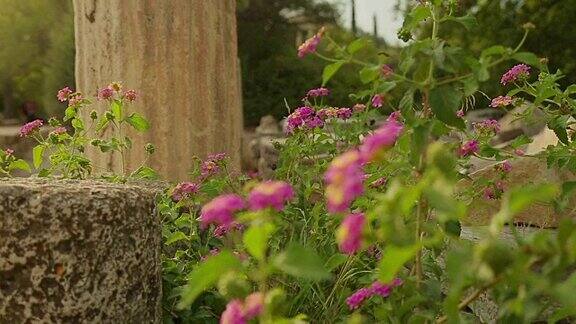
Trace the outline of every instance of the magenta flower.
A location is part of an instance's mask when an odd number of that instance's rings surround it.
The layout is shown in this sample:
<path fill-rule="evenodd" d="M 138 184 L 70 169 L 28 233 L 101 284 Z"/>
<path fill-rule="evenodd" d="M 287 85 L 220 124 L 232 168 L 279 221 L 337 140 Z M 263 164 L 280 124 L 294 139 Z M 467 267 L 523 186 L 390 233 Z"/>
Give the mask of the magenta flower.
<path fill-rule="evenodd" d="M 107 100 L 113 97 L 114 93 L 114 89 L 113 89 L 109 86 L 98 90 L 97 95 L 98 100 Z"/>
<path fill-rule="evenodd" d="M 132 102 L 136 100 L 137 98 L 137 94 L 135 90 L 128 90 L 124 92 L 124 98 L 129 101 Z"/>
<path fill-rule="evenodd" d="M 59 90 L 57 94 L 57 98 L 60 102 L 64 102 L 68 100 L 69 97 L 73 92 L 69 87 L 65 87 L 65 88 Z"/>
<path fill-rule="evenodd" d="M 339 108 L 337 111 L 337 115 L 339 119 L 345 120 L 351 118 L 352 114 L 352 110 L 349 108 Z"/>
<path fill-rule="evenodd" d="M 381 69 L 381 74 L 386 78 L 391 76 L 395 73 L 390 65 L 384 64 Z"/>
<path fill-rule="evenodd" d="M 205 205 L 203 207 L 200 215 L 201 227 L 205 228 L 211 224 L 222 225 L 230 225 L 233 221 L 233 213 L 244 208 L 244 201 L 240 196 L 233 194 L 226 194 L 217 197 Z"/>
<path fill-rule="evenodd" d="M 362 234 L 365 223 L 365 217 L 363 213 L 354 213 L 348 215 L 343 221 L 338 229 L 336 234 L 340 252 L 350 255 L 354 254 L 360 250 L 362 241 Z"/>
<path fill-rule="evenodd" d="M 200 189 L 200 187 L 197 183 L 189 182 L 182 182 L 177 185 L 173 191 L 172 195 L 172 199 L 175 201 L 179 201 L 188 196 L 198 193 Z"/>
<path fill-rule="evenodd" d="M 287 117 L 286 124 L 286 132 L 290 134 L 294 132 L 294 130 L 302 128 L 312 129 L 318 127 L 324 127 L 324 122 L 316 113 L 312 108 L 307 106 L 303 106 L 298 108 L 291 114 Z"/>
<path fill-rule="evenodd" d="M 69 98 L 69 106 L 73 106 L 81 104 L 83 102 L 84 98 L 82 94 L 77 92 L 78 93 L 73 93 Z"/>
<path fill-rule="evenodd" d="M 221 238 L 228 234 L 230 231 L 235 230 L 240 231 L 244 229 L 244 225 L 236 222 L 231 222 L 233 223 L 227 224 L 219 225 L 215 228 L 213 233 L 215 237 L 220 238 Z"/>
<path fill-rule="evenodd" d="M 319 31 L 319 32 L 299 46 L 298 51 L 298 58 L 302 58 L 309 54 L 314 53 L 316 52 L 317 48 L 320 43 L 325 29 L 322 27 Z"/>
<path fill-rule="evenodd" d="M 367 105 L 363 104 L 357 103 L 359 104 L 355 104 L 352 109 L 353 109 L 354 112 L 361 112 L 365 110 Z"/>
<path fill-rule="evenodd" d="M 247 324 L 247 319 L 245 318 L 242 301 L 238 299 L 234 299 L 227 304 L 226 308 L 222 314 L 220 320 L 220 324 Z"/>
<path fill-rule="evenodd" d="M 14 151 L 14 150 L 10 148 L 6 148 L 8 149 L 5 149 L 5 152 L 6 156 L 10 156 L 13 155 Z"/>
<path fill-rule="evenodd" d="M 474 140 L 470 140 L 466 142 L 458 149 L 458 155 L 462 157 L 465 157 L 471 155 L 479 151 L 479 145 L 478 141 Z"/>
<path fill-rule="evenodd" d="M 376 281 L 368 288 L 372 291 L 373 295 L 378 295 L 382 297 L 388 297 L 390 294 L 392 290 L 392 286 L 390 285 L 384 284 L 378 281 Z"/>
<path fill-rule="evenodd" d="M 378 94 L 377 94 L 375 95 L 374 95 L 371 101 L 373 107 L 377 107 L 378 108 L 383 106 L 383 99 L 384 99 L 382 95 Z"/>
<path fill-rule="evenodd" d="M 403 125 L 394 119 L 390 119 L 372 134 L 364 138 L 359 149 L 363 160 L 368 161 L 373 160 L 381 151 L 394 145 L 403 129 Z"/>
<path fill-rule="evenodd" d="M 525 151 L 521 149 L 515 149 L 514 153 L 518 156 L 523 156 L 525 155 Z"/>
<path fill-rule="evenodd" d="M 370 184 L 370 187 L 374 188 L 378 188 L 386 185 L 387 183 L 387 179 L 386 177 L 382 177 L 378 179 L 377 179 Z"/>
<path fill-rule="evenodd" d="M 207 160 L 214 161 L 214 162 L 218 162 L 226 159 L 227 158 L 227 154 L 223 152 L 219 153 L 215 153 L 208 155 Z"/>
<path fill-rule="evenodd" d="M 510 161 L 506 160 L 500 164 L 497 165 L 497 169 L 505 173 L 508 173 L 512 171 L 512 165 Z"/>
<path fill-rule="evenodd" d="M 496 108 L 505 107 L 512 104 L 513 100 L 510 96 L 499 96 L 491 100 L 490 108 L 491 107 Z"/>
<path fill-rule="evenodd" d="M 261 314 L 264 308 L 264 294 L 260 292 L 255 292 L 246 297 L 245 301 L 244 306 L 245 317 L 249 320 L 255 318 Z"/>
<path fill-rule="evenodd" d="M 335 158 L 330 164 L 324 176 L 327 185 L 325 192 L 327 203 L 327 208 L 329 212 L 334 213 L 343 212 L 347 210 L 354 199 L 363 193 L 363 183 L 365 176 L 362 167 L 362 160 L 359 152 L 355 150 L 351 150 Z"/>
<path fill-rule="evenodd" d="M 355 292 L 346 299 L 346 302 L 351 311 L 359 308 L 365 300 L 369 298 L 373 295 L 372 291 L 368 288 L 361 288 Z"/>
<path fill-rule="evenodd" d="M 308 97 L 318 97 L 327 96 L 330 94 L 330 90 L 326 88 L 322 87 L 318 88 L 309 90 L 307 94 Z"/>
<path fill-rule="evenodd" d="M 457 111 L 456 116 L 460 118 L 464 117 L 465 115 L 465 113 L 463 109 L 461 109 Z"/>
<path fill-rule="evenodd" d="M 34 121 L 27 123 L 20 128 L 19 136 L 22 137 L 26 137 L 43 126 L 43 121 L 39 119 L 34 120 Z"/>
<path fill-rule="evenodd" d="M 530 74 L 530 67 L 524 64 L 518 64 L 513 67 L 504 74 L 501 78 L 501 84 L 504 85 L 517 81 L 517 80 L 527 78 Z"/>
<path fill-rule="evenodd" d="M 402 115 L 400 111 L 394 111 L 388 116 L 387 121 L 389 122 L 393 120 L 399 122 L 399 119 L 402 118 Z"/>
<path fill-rule="evenodd" d="M 202 162 L 200 167 L 201 171 L 201 178 L 204 179 L 219 172 L 220 168 L 217 164 L 217 163 L 211 160 L 207 160 Z"/>
<path fill-rule="evenodd" d="M 481 122 L 472 123 L 474 128 L 478 133 L 485 134 L 498 133 L 500 130 L 500 125 L 498 121 L 494 119 L 488 119 Z"/>
<path fill-rule="evenodd" d="M 394 288 L 399 286 L 403 284 L 403 280 L 399 278 L 395 278 L 390 284 L 384 284 L 380 282 L 376 281 L 369 287 L 365 287 L 358 290 L 347 298 L 346 302 L 351 310 L 359 308 L 364 301 L 376 295 L 383 297 L 388 297 Z"/>
<path fill-rule="evenodd" d="M 486 187 L 483 194 L 484 198 L 488 200 L 491 199 L 497 199 L 496 194 L 493 188 L 491 187 Z"/>
<path fill-rule="evenodd" d="M 285 203 L 294 198 L 294 191 L 291 185 L 282 181 L 266 181 L 257 185 L 250 193 L 248 199 L 248 203 L 251 210 L 256 211 L 268 208 L 272 208 L 278 211 L 282 210 Z"/>

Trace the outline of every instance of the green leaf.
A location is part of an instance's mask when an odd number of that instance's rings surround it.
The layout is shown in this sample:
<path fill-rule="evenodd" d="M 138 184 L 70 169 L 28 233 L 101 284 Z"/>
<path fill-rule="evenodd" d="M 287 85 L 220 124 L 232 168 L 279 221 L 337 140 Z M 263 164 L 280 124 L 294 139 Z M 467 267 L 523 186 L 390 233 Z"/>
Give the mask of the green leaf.
<path fill-rule="evenodd" d="M 548 121 L 548 127 L 553 130 L 561 142 L 567 145 L 569 144 L 569 140 L 567 130 L 567 125 L 569 116 L 558 116 Z"/>
<path fill-rule="evenodd" d="M 330 278 L 330 274 L 324 267 L 324 261 L 318 256 L 316 252 L 297 244 L 292 244 L 274 259 L 274 264 L 277 268 L 286 273 L 293 276 L 316 281 Z"/>
<path fill-rule="evenodd" d="M 122 101 L 117 99 L 118 100 L 114 100 L 111 104 L 111 110 L 113 115 L 117 121 L 121 120 L 122 118 Z"/>
<path fill-rule="evenodd" d="M 418 26 L 418 24 L 431 16 L 431 12 L 429 6 L 416 6 L 409 12 L 404 21 L 403 28 L 409 30 L 409 31 L 413 29 Z"/>
<path fill-rule="evenodd" d="M 323 71 L 322 78 L 322 86 L 326 85 L 329 80 L 335 75 L 345 62 L 343 61 L 340 61 L 333 63 L 326 66 L 325 67 Z"/>
<path fill-rule="evenodd" d="M 518 52 L 513 55 L 512 58 L 523 63 L 536 67 L 540 67 L 541 66 L 540 62 L 540 58 L 533 53 L 529 52 Z"/>
<path fill-rule="evenodd" d="M 447 20 L 457 22 L 461 24 L 468 30 L 475 29 L 478 25 L 478 23 L 476 19 L 473 15 L 469 14 L 468 15 L 459 17 L 448 17 Z"/>
<path fill-rule="evenodd" d="M 367 84 L 375 80 L 379 75 L 379 67 L 365 67 L 359 71 L 359 76 L 360 80 L 363 84 Z"/>
<path fill-rule="evenodd" d="M 499 45 L 494 45 L 496 46 L 492 46 L 483 50 L 481 54 L 481 57 L 486 57 L 494 55 L 502 55 L 508 52 L 510 49 L 506 47 Z"/>
<path fill-rule="evenodd" d="M 33 148 L 33 164 L 36 169 L 38 169 L 41 165 L 43 161 L 43 156 L 46 147 L 43 145 L 38 145 Z"/>
<path fill-rule="evenodd" d="M 347 46 L 347 50 L 349 54 L 354 54 L 365 47 L 369 44 L 369 40 L 365 38 L 358 38 L 352 42 Z"/>
<path fill-rule="evenodd" d="M 217 282 L 220 277 L 230 271 L 238 269 L 241 264 L 237 257 L 228 251 L 222 251 L 217 255 L 209 257 L 207 260 L 198 264 L 187 277 L 188 282 L 182 291 L 180 301 L 177 306 L 178 309 L 184 309 L 189 307 L 202 292 L 211 287 Z"/>
<path fill-rule="evenodd" d="M 338 253 L 333 255 L 326 261 L 325 268 L 329 271 L 331 271 L 337 268 L 343 264 L 348 260 L 348 256 L 343 254 Z"/>
<path fill-rule="evenodd" d="M 463 119 L 457 117 L 456 113 L 460 107 L 460 102 L 462 95 L 459 91 L 449 86 L 444 86 L 432 89 L 430 92 L 430 96 L 429 100 L 432 111 L 438 119 L 448 125 L 456 127 L 464 130 L 465 126 Z"/>
<path fill-rule="evenodd" d="M 67 121 L 77 116 L 77 112 L 75 107 L 72 107 L 70 106 L 66 108 L 65 112 L 65 116 L 63 120 L 66 121 Z"/>
<path fill-rule="evenodd" d="M 81 131 L 85 129 L 84 124 L 84 123 L 81 119 L 77 118 L 73 118 L 71 122 L 72 125 L 76 131 Z"/>
<path fill-rule="evenodd" d="M 188 238 L 185 233 L 181 232 L 182 231 L 178 231 L 173 233 L 166 239 L 165 245 L 170 245 L 179 241 L 188 239 Z"/>
<path fill-rule="evenodd" d="M 9 170 L 20 170 L 24 171 L 31 172 L 31 169 L 29 165 L 26 161 L 21 159 L 18 159 L 10 163 L 9 168 Z"/>
<path fill-rule="evenodd" d="M 132 113 L 132 114 L 124 120 L 127 122 L 138 131 L 145 131 L 149 129 L 150 125 L 148 121 L 142 116 L 136 113 Z"/>
<path fill-rule="evenodd" d="M 391 282 L 396 276 L 399 271 L 404 265 L 404 264 L 412 259 L 416 254 L 418 250 L 418 246 L 415 245 L 399 247 L 401 246 L 388 245 L 383 252 L 378 268 L 379 270 L 379 281 L 386 283 Z"/>
<path fill-rule="evenodd" d="M 159 179 L 159 175 L 158 174 L 155 170 L 151 168 L 146 166 L 142 166 L 135 171 L 131 174 L 131 177 L 139 179 L 155 180 Z"/>
<path fill-rule="evenodd" d="M 264 260 L 267 251 L 268 241 L 275 230 L 275 226 L 270 223 L 264 223 L 250 226 L 246 231 L 243 236 L 243 242 L 246 249 L 250 254 L 258 260 Z"/>
<path fill-rule="evenodd" d="M 566 95 L 570 95 L 576 93 L 576 84 L 574 84 L 569 86 L 568 86 L 564 92 Z"/>

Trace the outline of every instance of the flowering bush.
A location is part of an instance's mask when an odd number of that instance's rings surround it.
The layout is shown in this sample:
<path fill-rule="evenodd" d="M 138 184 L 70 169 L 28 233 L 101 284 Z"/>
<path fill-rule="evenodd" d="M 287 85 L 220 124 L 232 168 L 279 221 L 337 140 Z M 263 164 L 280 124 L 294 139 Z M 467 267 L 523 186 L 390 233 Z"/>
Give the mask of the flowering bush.
<path fill-rule="evenodd" d="M 343 47 L 331 40 L 329 31 L 323 29 L 298 48 L 297 56 L 317 55 L 327 61 L 321 87 L 310 90 L 286 120 L 287 141 L 278 144 L 280 158 L 274 180 L 265 181 L 255 178 L 229 175 L 225 160 L 220 160 L 208 178 L 197 171 L 193 183 L 180 183 L 163 197 L 159 209 L 164 222 L 164 271 L 166 320 L 180 322 L 261 323 L 330 323 L 335 322 L 430 323 L 479 321 L 469 307 L 486 293 L 499 305 L 498 322 L 518 322 L 574 320 L 576 306 L 571 292 L 576 286 L 576 222 L 572 219 L 561 219 L 557 235 L 542 230 L 528 236 L 514 235 L 514 248 L 498 238 L 505 225 L 514 223 L 514 216 L 533 203 L 554 205 L 559 213 L 569 205 L 574 183 L 554 184 L 532 179 L 532 184 L 515 189 L 508 182 L 514 159 L 543 159 L 550 166 L 576 172 L 571 116 L 576 114 L 575 85 L 561 90 L 556 82 L 563 75 L 549 72 L 544 61 L 520 49 L 532 25 L 525 26 L 525 36 L 514 49 L 496 45 L 482 51 L 478 59 L 440 39 L 441 26 L 455 23 L 472 29 L 474 17 L 457 15 L 456 1 L 421 1 L 409 14 L 398 36 L 409 43 L 400 52 L 399 65 L 393 67 L 384 55 L 373 62 L 360 61 L 356 56 L 370 41 L 361 38 Z M 531 140 L 523 135 L 502 148 L 493 146 L 493 137 L 501 130 L 497 120 L 488 120 L 469 125 L 463 117 L 474 101 L 480 83 L 489 79 L 490 67 L 516 60 L 521 62 L 501 77 L 502 95 L 492 100 L 490 107 L 508 110 L 521 105 L 528 108 L 519 118 L 528 118 L 535 108 L 543 111 L 549 128 L 557 134 L 561 142 L 539 154 L 525 155 L 524 148 Z M 334 107 L 327 86 L 332 77 L 346 64 L 361 65 L 359 77 L 366 89 L 350 95 L 358 103 L 352 107 Z M 487 235 L 476 242 L 460 239 L 461 223 L 482 200 L 500 202 L 500 209 L 492 217 Z M 461 184 L 468 177 L 472 158 L 493 161 L 495 178 L 473 178 L 465 188 Z M 332 53 L 318 53 L 319 42 L 329 42 Z M 198 171 L 211 158 L 198 162 Z"/>
<path fill-rule="evenodd" d="M 68 86 L 57 92 L 57 99 L 62 102 L 69 102 L 63 120 L 52 118 L 48 121 L 48 125 L 44 125 L 44 121 L 38 119 L 23 125 L 20 130 L 20 137 L 31 137 L 38 143 L 33 150 L 33 165 L 40 177 L 53 176 L 83 179 L 88 177 L 92 172 L 93 167 L 92 163 L 85 153 L 88 144 L 96 147 L 103 153 L 117 152 L 121 158 L 121 171 L 119 175 L 109 174 L 113 170 L 99 170 L 105 172 L 104 177 L 114 181 L 122 181 L 128 178 L 154 179 L 157 177 L 155 171 L 145 165 L 146 161 L 137 169 L 128 174 L 124 166 L 124 159 L 125 151 L 130 149 L 132 145 L 130 138 L 125 135 L 125 126 L 129 125 L 137 131 L 146 131 L 149 127 L 148 121 L 138 113 L 126 114 L 127 104 L 136 100 L 138 94 L 133 90 L 123 91 L 121 83 L 115 82 L 97 91 L 97 100 L 104 101 L 108 108 L 100 117 L 94 109 L 88 115 L 86 111 L 92 102 L 81 93 L 72 91 Z M 9 171 L 16 169 L 31 171 L 30 167 L 24 160 L 12 158 L 12 150 L 8 149 L 3 153 L 5 162 L 2 169 L 4 174 L 9 176 Z M 148 143 L 145 148 L 148 155 L 153 153 L 154 147 Z M 40 130 L 45 126 L 50 126 L 51 130 L 47 133 Z M 47 156 L 48 163 L 43 163 Z"/>

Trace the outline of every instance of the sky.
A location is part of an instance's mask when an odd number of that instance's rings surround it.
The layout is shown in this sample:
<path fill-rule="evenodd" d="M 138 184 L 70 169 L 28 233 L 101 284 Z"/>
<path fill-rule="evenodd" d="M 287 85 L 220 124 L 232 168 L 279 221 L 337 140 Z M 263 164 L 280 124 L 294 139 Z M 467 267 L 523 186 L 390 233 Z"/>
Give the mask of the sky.
<path fill-rule="evenodd" d="M 402 24 L 402 19 L 396 13 L 394 9 L 397 0 L 356 0 L 356 19 L 358 28 L 371 33 L 373 29 L 373 15 L 376 14 L 378 22 L 378 30 L 379 36 L 383 37 L 389 44 L 398 44 L 400 41 L 396 38 L 396 33 Z M 351 0 L 326 0 L 329 2 L 339 4 L 343 14 L 341 19 L 346 27 L 351 27 Z"/>

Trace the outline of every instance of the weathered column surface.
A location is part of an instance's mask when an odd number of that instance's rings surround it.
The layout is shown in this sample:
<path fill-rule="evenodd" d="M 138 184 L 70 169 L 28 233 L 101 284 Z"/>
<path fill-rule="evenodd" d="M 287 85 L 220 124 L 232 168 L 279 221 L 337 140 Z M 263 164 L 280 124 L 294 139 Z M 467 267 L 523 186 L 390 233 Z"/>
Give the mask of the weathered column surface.
<path fill-rule="evenodd" d="M 161 232 L 159 220 L 153 213 L 155 191 L 138 185 L 124 185 L 90 181 L 62 181 L 28 178 L 22 179 L 0 180 L 0 323 L 159 323 L 161 319 L 161 271 L 160 260 Z"/>
<path fill-rule="evenodd" d="M 141 111 L 152 122 L 152 129 L 144 136 L 136 136 L 133 150 L 128 157 L 128 167 L 135 169 L 144 158 L 143 145 L 149 141 L 158 147 L 150 163 L 163 175 L 171 180 L 186 179 L 193 155 L 204 157 L 209 153 L 226 152 L 231 155 L 233 167 L 240 168 L 240 160 L 242 125 L 240 82 L 237 54 L 235 0 L 91 0 L 75 0 L 76 75 L 77 87 L 81 91 L 92 93 L 112 81 L 124 81 L 125 86 L 138 90 L 140 97 L 133 108 Z M 117 161 L 101 160 L 111 158 L 93 154 L 97 164 L 118 166 Z"/>

